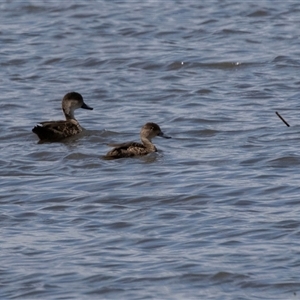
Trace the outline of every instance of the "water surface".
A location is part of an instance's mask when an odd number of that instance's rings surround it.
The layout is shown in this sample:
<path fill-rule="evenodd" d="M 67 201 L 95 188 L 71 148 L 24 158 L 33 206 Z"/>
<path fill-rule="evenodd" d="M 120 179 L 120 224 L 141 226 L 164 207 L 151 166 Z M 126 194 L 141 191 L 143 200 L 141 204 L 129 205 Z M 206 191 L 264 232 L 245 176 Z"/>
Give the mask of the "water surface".
<path fill-rule="evenodd" d="M 300 258 L 299 139 L 300 122 L 297 111 L 299 107 L 300 29 L 300 4 L 295 1 L 152 1 L 72 1 L 3 1 L 0 5 L 1 27 L 0 77 L 1 141 L 0 170 L 1 238 L 0 299 L 265 299 L 298 299 L 300 292 Z M 61 100 L 64 94 L 73 90 L 80 92 L 94 111 L 78 110 L 75 115 L 86 131 L 81 136 L 59 143 L 40 143 L 30 129 L 40 121 L 62 119 Z M 156 122 L 172 139 L 154 139 L 158 152 L 142 158 L 108 160 L 102 158 L 110 148 L 105 144 L 138 140 L 141 126 L 148 121 Z M 287 128 L 276 115 L 278 110 L 291 126 Z"/>

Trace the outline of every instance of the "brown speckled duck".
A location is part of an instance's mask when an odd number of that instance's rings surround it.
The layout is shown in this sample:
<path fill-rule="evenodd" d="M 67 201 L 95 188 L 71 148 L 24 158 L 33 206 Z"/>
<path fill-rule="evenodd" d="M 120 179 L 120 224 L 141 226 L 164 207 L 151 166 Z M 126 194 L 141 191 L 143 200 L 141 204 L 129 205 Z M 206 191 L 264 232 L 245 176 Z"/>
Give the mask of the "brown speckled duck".
<path fill-rule="evenodd" d="M 42 122 L 36 125 L 32 130 L 35 134 L 37 134 L 40 140 L 57 141 L 69 137 L 73 136 L 79 133 L 83 130 L 79 123 L 75 118 L 74 111 L 79 108 L 92 110 L 94 109 L 85 104 L 81 94 L 75 92 L 71 92 L 66 94 L 63 98 L 62 103 L 62 109 L 64 113 L 66 120 L 60 121 L 50 121 Z"/>
<path fill-rule="evenodd" d="M 140 136 L 142 144 L 134 142 L 129 142 L 121 144 L 110 144 L 109 146 L 116 147 L 107 153 L 106 158 L 110 159 L 114 159 L 126 157 L 141 156 L 146 155 L 153 152 L 157 152 L 157 149 L 151 140 L 155 137 L 158 136 L 165 138 L 172 138 L 167 136 L 163 133 L 158 125 L 154 123 L 146 123 L 142 128 L 140 132 Z"/>

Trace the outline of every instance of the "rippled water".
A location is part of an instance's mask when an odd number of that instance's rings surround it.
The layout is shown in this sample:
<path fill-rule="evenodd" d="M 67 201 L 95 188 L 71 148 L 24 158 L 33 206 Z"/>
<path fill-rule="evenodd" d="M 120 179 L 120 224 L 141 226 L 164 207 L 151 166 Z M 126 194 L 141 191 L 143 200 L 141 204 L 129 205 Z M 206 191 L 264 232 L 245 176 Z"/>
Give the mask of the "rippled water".
<path fill-rule="evenodd" d="M 296 1 L 103 1 L 7 1 L 0 3 L 1 78 L 0 163 L 1 234 L 0 299 L 299 299 L 300 291 L 300 188 L 299 121 L 300 17 L 300 3 Z M 38 122 L 63 118 L 60 107 L 63 94 L 73 90 L 80 92 L 93 111 L 78 110 L 75 115 L 86 131 L 80 136 L 65 142 L 40 144 L 31 129 Z M 139 140 L 140 126 L 149 121 L 156 122 L 173 139 L 167 140 L 158 138 L 154 140 L 159 152 L 145 157 L 106 161 L 103 157 L 108 150 L 107 143 Z M 277 110 L 292 125 L 287 128 L 275 114 Z"/>

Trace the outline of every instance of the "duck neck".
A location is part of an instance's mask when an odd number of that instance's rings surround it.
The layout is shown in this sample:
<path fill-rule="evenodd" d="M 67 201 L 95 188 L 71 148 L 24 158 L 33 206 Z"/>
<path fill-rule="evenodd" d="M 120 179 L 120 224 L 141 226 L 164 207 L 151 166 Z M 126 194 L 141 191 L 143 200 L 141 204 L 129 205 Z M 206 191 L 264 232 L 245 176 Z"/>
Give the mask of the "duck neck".
<path fill-rule="evenodd" d="M 63 110 L 64 114 L 67 121 L 70 120 L 76 120 L 74 114 L 75 113 L 71 110 L 67 111 L 64 109 Z"/>
<path fill-rule="evenodd" d="M 141 137 L 141 140 L 144 146 L 148 149 L 154 152 L 158 151 L 157 150 L 156 148 L 150 139 L 145 138 Z"/>

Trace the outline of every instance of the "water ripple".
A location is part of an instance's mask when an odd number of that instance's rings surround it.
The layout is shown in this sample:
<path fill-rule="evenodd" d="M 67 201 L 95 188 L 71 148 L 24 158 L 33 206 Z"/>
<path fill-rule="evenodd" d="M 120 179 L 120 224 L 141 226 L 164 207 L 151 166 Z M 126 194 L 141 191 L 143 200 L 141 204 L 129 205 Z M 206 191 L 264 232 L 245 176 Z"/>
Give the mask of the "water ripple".
<path fill-rule="evenodd" d="M 296 2 L 275 2 L 267 0 L 258 3 L 230 1 L 200 3 L 145 1 L 141 3 L 99 1 L 88 4 L 84 1 L 68 2 L 7 1 L 0 4 L 2 54 L 0 58 L 2 91 L 0 105 L 1 111 L 0 204 L 0 223 L 2 238 L 0 277 L 0 298 L 7 299 L 231 299 L 296 299 L 299 294 L 299 199 L 298 144 L 299 54 L 298 23 L 300 7 Z M 78 136 L 56 143 L 40 143 L 31 130 L 37 122 L 62 119 L 61 97 L 71 90 L 79 91 L 94 109 L 91 114 L 77 109 L 76 116 L 85 130 Z M 144 157 L 105 161 L 104 156 L 113 142 L 138 141 L 141 126 L 149 121 L 158 123 L 172 139 L 152 139 L 159 151 Z M 281 112 L 291 126 L 287 128 L 276 115 L 275 111 Z"/>

